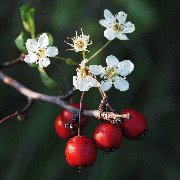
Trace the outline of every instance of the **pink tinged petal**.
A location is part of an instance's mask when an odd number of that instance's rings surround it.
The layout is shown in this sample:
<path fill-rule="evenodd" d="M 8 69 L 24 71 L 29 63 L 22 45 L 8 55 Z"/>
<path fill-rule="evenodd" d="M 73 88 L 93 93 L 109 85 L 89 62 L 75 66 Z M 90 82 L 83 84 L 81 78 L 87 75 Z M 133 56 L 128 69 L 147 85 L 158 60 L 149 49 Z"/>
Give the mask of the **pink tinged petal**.
<path fill-rule="evenodd" d="M 115 88 L 121 91 L 125 91 L 129 89 L 129 84 L 127 80 L 123 79 L 116 79 L 114 83 Z"/>
<path fill-rule="evenodd" d="M 50 62 L 49 58 L 44 58 L 42 59 L 41 59 L 38 61 L 39 65 L 41 68 L 46 67 L 50 64 Z"/>
<path fill-rule="evenodd" d="M 107 28 L 104 32 L 104 36 L 109 40 L 111 40 L 115 39 L 116 35 L 116 32 L 111 28 Z"/>
<path fill-rule="evenodd" d="M 26 46 L 28 53 L 35 52 L 37 50 L 38 46 L 38 44 L 36 40 L 32 39 L 28 39 L 26 43 Z"/>
<path fill-rule="evenodd" d="M 126 76 L 131 73 L 134 69 L 134 64 L 129 60 L 123 60 L 125 61 L 121 61 L 118 66 L 118 74 L 120 74 L 122 76 Z"/>
<path fill-rule="evenodd" d="M 130 23 L 132 22 L 128 22 L 124 24 L 124 27 L 122 33 L 133 33 L 131 32 L 135 31 L 135 27 L 134 24 Z"/>
<path fill-rule="evenodd" d="M 38 43 L 40 47 L 46 48 L 49 44 L 49 39 L 46 33 L 44 33 L 41 35 L 40 36 L 38 39 Z"/>
<path fill-rule="evenodd" d="M 115 36 L 119 39 L 122 40 L 129 40 L 125 34 L 119 33 Z"/>
<path fill-rule="evenodd" d="M 104 27 L 108 28 L 109 27 L 111 23 L 107 20 L 105 19 L 103 19 L 98 22 Z"/>
<path fill-rule="evenodd" d="M 115 56 L 111 55 L 107 57 L 106 60 L 107 65 L 111 67 L 116 66 L 114 67 L 118 66 L 119 62 L 119 61 Z"/>
<path fill-rule="evenodd" d="M 114 17 L 113 15 L 109 10 L 105 9 L 104 12 L 104 16 L 106 20 L 107 20 Z"/>
<path fill-rule="evenodd" d="M 56 47 L 52 46 L 48 46 L 47 49 L 47 56 L 49 57 L 53 57 L 57 55 L 58 55 L 58 49 Z"/>
<path fill-rule="evenodd" d="M 124 24 L 126 20 L 127 16 L 127 14 L 122 11 L 120 12 L 116 15 L 116 19 L 118 20 L 120 24 Z"/>
<path fill-rule="evenodd" d="M 110 81 L 101 81 L 101 89 L 104 91 L 108 91 L 112 86 L 112 82 Z"/>
<path fill-rule="evenodd" d="M 103 71 L 103 67 L 100 65 L 90 65 L 89 67 L 89 71 L 94 75 L 100 75 L 102 72 Z"/>
<path fill-rule="evenodd" d="M 98 85 L 98 83 L 96 79 L 95 79 L 91 76 L 87 76 L 86 78 L 87 82 L 88 80 L 89 86 L 93 87 L 97 87 Z"/>
<path fill-rule="evenodd" d="M 33 63 L 37 62 L 38 58 L 36 54 L 35 53 L 32 53 L 28 54 L 26 57 L 25 55 L 24 61 L 27 63 Z"/>

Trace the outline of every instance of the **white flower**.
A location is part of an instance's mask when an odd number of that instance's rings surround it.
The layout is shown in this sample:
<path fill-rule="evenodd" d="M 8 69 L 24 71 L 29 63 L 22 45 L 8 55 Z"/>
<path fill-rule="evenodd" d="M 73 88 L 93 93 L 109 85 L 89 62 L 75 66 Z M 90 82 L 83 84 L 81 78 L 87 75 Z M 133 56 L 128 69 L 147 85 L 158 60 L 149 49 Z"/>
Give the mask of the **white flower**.
<path fill-rule="evenodd" d="M 25 56 L 24 61 L 27 63 L 38 63 L 41 68 L 46 67 L 50 64 L 50 61 L 48 57 L 53 57 L 57 55 L 58 54 L 58 50 L 57 48 L 53 46 L 49 46 L 49 41 L 48 37 L 46 33 L 43 33 L 38 39 L 38 41 L 37 41 L 34 39 L 28 39 L 26 43 L 26 47 L 28 52 L 28 55 Z"/>
<path fill-rule="evenodd" d="M 99 82 L 93 77 L 95 77 L 93 73 L 90 71 L 94 68 L 89 69 L 89 67 L 85 66 L 85 64 L 87 61 L 87 59 L 86 59 L 82 61 L 80 65 L 79 63 L 79 68 L 77 68 L 77 76 L 73 76 L 73 84 L 75 87 L 75 88 L 80 90 L 81 91 L 88 91 L 91 87 L 95 87 L 99 86 Z"/>
<path fill-rule="evenodd" d="M 92 44 L 92 40 L 91 42 L 89 39 L 90 36 L 84 35 L 82 29 L 81 30 L 82 34 L 78 36 L 77 34 L 77 30 L 76 32 L 76 36 L 72 38 L 70 38 L 73 42 L 73 44 L 71 44 L 65 41 L 66 43 L 72 47 L 74 48 L 72 49 L 67 49 L 70 50 L 75 50 L 75 52 L 79 52 L 86 51 L 90 52 L 87 50 L 87 46 Z"/>
<path fill-rule="evenodd" d="M 124 34 L 128 33 L 132 33 L 135 29 L 135 25 L 130 22 L 126 22 L 127 14 L 122 11 L 117 14 L 114 16 L 109 10 L 105 9 L 104 11 L 104 15 L 105 19 L 100 20 L 99 23 L 106 28 L 108 28 L 104 31 L 104 35 L 108 40 L 112 40 L 116 38 L 117 38 L 121 40 L 128 40 L 127 36 Z"/>
<path fill-rule="evenodd" d="M 93 65 L 93 69 L 97 75 L 101 74 L 100 77 L 104 79 L 101 82 L 101 88 L 104 92 L 105 91 L 109 90 L 112 86 L 114 83 L 115 88 L 121 91 L 125 91 L 129 89 L 129 84 L 125 77 L 126 76 L 132 72 L 134 68 L 134 64 L 129 60 L 125 60 L 120 62 L 119 61 L 115 56 L 111 55 L 106 58 L 107 67 L 104 67 Z"/>

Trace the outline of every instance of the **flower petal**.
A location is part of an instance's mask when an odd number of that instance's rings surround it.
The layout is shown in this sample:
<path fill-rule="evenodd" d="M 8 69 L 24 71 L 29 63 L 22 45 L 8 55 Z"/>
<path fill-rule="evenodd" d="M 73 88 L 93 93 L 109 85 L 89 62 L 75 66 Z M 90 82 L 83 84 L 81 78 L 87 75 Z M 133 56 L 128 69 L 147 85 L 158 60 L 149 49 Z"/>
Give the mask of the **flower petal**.
<path fill-rule="evenodd" d="M 125 60 L 120 62 L 119 61 L 118 67 L 118 71 L 117 69 L 118 74 L 120 74 L 122 76 L 126 76 L 131 73 L 134 69 L 134 64 L 129 60 Z"/>
<path fill-rule="evenodd" d="M 38 58 L 36 54 L 35 53 L 32 53 L 28 54 L 26 57 L 25 55 L 24 61 L 27 63 L 33 63 L 37 62 Z"/>
<path fill-rule="evenodd" d="M 119 62 L 119 61 L 115 56 L 111 55 L 107 57 L 106 60 L 107 65 L 111 67 L 116 66 L 118 66 Z"/>
<path fill-rule="evenodd" d="M 36 40 L 32 39 L 28 39 L 26 43 L 26 46 L 28 53 L 35 52 L 37 50 L 38 46 L 38 44 Z"/>
<path fill-rule="evenodd" d="M 58 55 L 58 49 L 56 47 L 52 46 L 48 46 L 47 49 L 47 56 L 49 57 L 53 57 L 57 55 Z"/>
<path fill-rule="evenodd" d="M 46 33 L 44 33 L 41 35 L 40 36 L 38 39 L 38 43 L 40 47 L 44 47 L 45 49 L 49 44 L 49 39 Z"/>
<path fill-rule="evenodd" d="M 77 76 L 73 76 L 73 85 L 77 88 L 75 89 L 79 89 L 81 91 L 88 91 L 90 87 L 89 86 L 88 81 L 87 83 L 86 79 L 82 79 L 81 77 Z"/>
<path fill-rule="evenodd" d="M 115 36 L 119 39 L 122 40 L 129 40 L 125 34 L 119 33 Z"/>
<path fill-rule="evenodd" d="M 135 25 L 130 22 L 128 22 L 124 24 L 124 27 L 122 33 L 133 33 L 131 32 L 135 31 Z"/>
<path fill-rule="evenodd" d="M 113 15 L 109 10 L 105 9 L 104 12 L 104 16 L 106 20 L 111 19 L 109 18 L 115 17 Z"/>
<path fill-rule="evenodd" d="M 124 24 L 126 20 L 127 16 L 127 14 L 125 12 L 121 11 L 122 12 L 118 12 L 117 16 L 116 14 L 116 19 L 118 20 L 120 24 Z"/>
<path fill-rule="evenodd" d="M 115 88 L 121 91 L 125 91 L 129 89 L 129 84 L 127 80 L 123 79 L 116 79 L 114 83 Z"/>
<path fill-rule="evenodd" d="M 108 91 L 112 86 L 112 82 L 109 80 L 105 81 L 101 81 L 101 89 L 104 91 Z"/>
<path fill-rule="evenodd" d="M 108 28 L 110 26 L 110 22 L 108 20 L 104 19 L 103 19 L 98 22 L 104 27 Z"/>
<path fill-rule="evenodd" d="M 41 68 L 46 67 L 50 64 L 50 62 L 49 58 L 44 58 L 42 59 L 41 59 L 38 61 L 39 65 Z"/>
<path fill-rule="evenodd" d="M 111 40 L 115 39 L 116 35 L 116 32 L 111 28 L 107 28 L 104 32 L 104 36 L 109 40 Z"/>
<path fill-rule="evenodd" d="M 90 72 L 94 75 L 100 75 L 102 73 L 103 69 L 104 68 L 100 65 L 90 65 L 89 68 Z"/>
<path fill-rule="evenodd" d="M 87 82 L 88 80 L 89 86 L 93 87 L 97 87 L 98 85 L 98 83 L 96 79 L 95 79 L 91 76 L 87 76 L 86 78 Z"/>

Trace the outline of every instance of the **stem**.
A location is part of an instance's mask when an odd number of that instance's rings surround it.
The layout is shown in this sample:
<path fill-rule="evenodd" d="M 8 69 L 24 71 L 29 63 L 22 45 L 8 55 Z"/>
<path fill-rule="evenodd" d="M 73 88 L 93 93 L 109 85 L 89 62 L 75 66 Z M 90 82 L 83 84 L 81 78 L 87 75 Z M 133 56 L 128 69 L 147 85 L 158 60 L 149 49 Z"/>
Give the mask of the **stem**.
<path fill-rule="evenodd" d="M 65 58 L 60 56 L 54 56 L 56 57 L 52 57 L 59 60 L 68 61 L 72 61 L 73 63 L 78 65 L 77 61 L 74 60 L 69 58 Z"/>
<path fill-rule="evenodd" d="M 96 56 L 108 46 L 111 42 L 111 40 L 110 40 L 105 44 L 96 52 L 88 59 L 89 61 L 95 57 Z"/>
<path fill-rule="evenodd" d="M 86 52 L 84 51 L 82 52 L 83 56 L 83 59 L 86 59 Z"/>
<path fill-rule="evenodd" d="M 79 117 L 78 131 L 78 136 L 80 136 L 81 124 L 80 125 L 81 119 L 82 107 L 82 103 L 84 96 L 84 91 L 83 91 L 81 96 L 80 103 Z"/>

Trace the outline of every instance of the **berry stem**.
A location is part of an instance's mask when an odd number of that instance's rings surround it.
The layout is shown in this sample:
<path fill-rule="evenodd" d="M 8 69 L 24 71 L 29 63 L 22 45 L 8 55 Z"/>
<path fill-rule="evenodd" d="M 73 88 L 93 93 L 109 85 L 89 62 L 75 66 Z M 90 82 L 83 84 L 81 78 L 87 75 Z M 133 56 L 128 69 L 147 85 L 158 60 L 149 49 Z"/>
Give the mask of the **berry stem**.
<path fill-rule="evenodd" d="M 78 136 L 80 136 L 81 124 L 80 126 L 81 118 L 82 107 L 82 103 L 84 96 L 84 90 L 81 95 L 80 102 L 79 116 L 79 120 L 78 129 Z"/>

